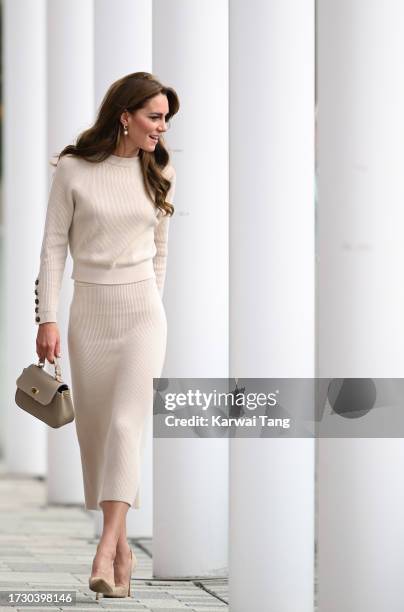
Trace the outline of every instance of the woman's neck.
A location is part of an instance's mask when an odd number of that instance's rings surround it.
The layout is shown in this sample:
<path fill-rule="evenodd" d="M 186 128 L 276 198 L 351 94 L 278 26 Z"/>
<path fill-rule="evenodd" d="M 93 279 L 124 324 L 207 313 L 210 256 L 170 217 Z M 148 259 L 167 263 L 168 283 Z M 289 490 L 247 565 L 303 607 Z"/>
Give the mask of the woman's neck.
<path fill-rule="evenodd" d="M 122 147 L 118 147 L 114 150 L 113 154 L 120 157 L 135 157 L 139 156 L 139 149 L 138 147 L 134 149 L 131 150 L 127 148 Z"/>

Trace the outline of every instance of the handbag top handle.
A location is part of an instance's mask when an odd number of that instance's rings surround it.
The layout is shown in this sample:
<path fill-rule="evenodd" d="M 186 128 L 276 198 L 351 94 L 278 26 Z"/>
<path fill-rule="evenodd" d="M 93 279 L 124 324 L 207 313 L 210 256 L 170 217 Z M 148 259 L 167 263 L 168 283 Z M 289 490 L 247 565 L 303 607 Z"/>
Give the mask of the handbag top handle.
<path fill-rule="evenodd" d="M 54 377 L 57 381 L 62 382 L 63 382 L 62 377 L 60 364 L 59 360 L 55 355 L 54 357 L 54 361 L 52 365 L 54 365 L 55 369 L 55 373 Z M 41 360 L 39 357 L 37 366 L 43 368 L 45 364 L 45 359 Z"/>

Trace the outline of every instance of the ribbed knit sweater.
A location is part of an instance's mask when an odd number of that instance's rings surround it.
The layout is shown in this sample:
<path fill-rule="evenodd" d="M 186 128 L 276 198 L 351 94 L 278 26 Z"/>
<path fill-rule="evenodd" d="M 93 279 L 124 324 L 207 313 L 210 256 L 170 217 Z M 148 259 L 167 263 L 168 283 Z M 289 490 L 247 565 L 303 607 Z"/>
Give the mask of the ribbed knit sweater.
<path fill-rule="evenodd" d="M 39 273 L 35 281 L 35 323 L 57 322 L 59 295 L 64 272 L 68 246 L 73 260 L 72 279 L 91 283 L 112 284 L 130 283 L 154 277 L 162 297 L 166 272 L 168 234 L 170 217 L 157 208 L 145 190 L 139 156 L 127 157 L 112 155 L 102 162 L 94 163 L 72 155 L 65 155 L 60 159 L 54 172 L 46 213 L 40 259 Z M 169 164 L 163 170 L 164 176 L 172 182 L 166 198 L 167 202 L 173 203 L 175 188 L 175 169 Z"/>

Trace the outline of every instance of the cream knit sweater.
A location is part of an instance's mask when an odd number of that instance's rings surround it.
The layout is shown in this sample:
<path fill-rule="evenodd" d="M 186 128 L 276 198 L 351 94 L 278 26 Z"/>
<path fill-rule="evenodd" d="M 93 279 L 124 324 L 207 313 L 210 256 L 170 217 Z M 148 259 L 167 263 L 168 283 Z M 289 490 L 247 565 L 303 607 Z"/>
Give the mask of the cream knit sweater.
<path fill-rule="evenodd" d="M 112 155 L 102 162 L 93 163 L 68 154 L 60 159 L 54 172 L 46 214 L 38 275 L 35 281 L 35 323 L 57 322 L 59 294 L 63 276 L 68 246 L 73 260 L 72 279 L 93 283 L 110 284 L 129 283 L 154 277 L 162 297 L 166 271 L 168 231 L 170 217 L 157 208 L 145 190 L 139 157 L 124 157 Z M 162 172 L 172 183 L 166 198 L 167 202 L 173 203 L 175 188 L 175 169 L 169 163 Z"/>

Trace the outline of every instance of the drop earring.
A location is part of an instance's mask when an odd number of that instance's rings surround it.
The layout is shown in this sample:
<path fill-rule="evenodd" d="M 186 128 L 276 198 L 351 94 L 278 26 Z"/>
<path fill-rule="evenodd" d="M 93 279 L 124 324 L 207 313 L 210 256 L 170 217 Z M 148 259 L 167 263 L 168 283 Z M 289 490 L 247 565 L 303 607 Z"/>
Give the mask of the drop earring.
<path fill-rule="evenodd" d="M 127 136 L 128 134 L 127 124 L 126 126 L 124 123 L 124 135 Z"/>

